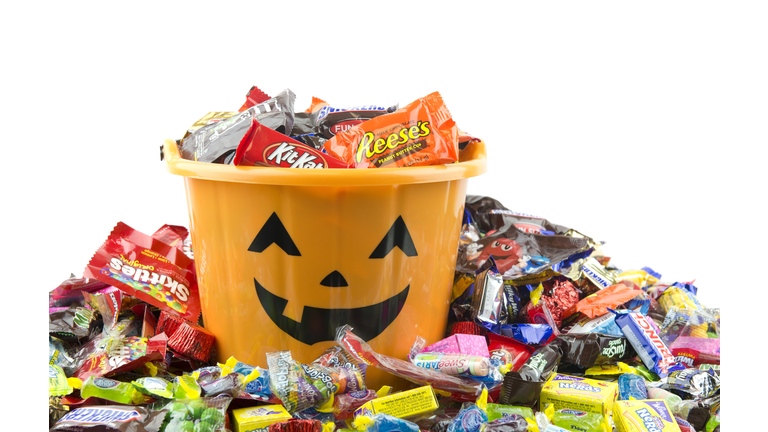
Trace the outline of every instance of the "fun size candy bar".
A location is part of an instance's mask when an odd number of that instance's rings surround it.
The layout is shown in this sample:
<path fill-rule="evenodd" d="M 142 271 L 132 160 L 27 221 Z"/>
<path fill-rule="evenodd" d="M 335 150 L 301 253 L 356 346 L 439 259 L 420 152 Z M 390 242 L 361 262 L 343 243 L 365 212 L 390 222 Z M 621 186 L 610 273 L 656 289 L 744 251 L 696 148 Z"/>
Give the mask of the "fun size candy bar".
<path fill-rule="evenodd" d="M 244 136 L 238 147 L 233 161 L 234 165 L 243 166 L 252 166 L 256 165 L 289 168 L 323 169 L 332 168 L 349 168 L 346 164 L 332 157 L 261 124 L 254 118 L 250 129 Z"/>
<path fill-rule="evenodd" d="M 614 312 L 616 315 L 615 321 L 643 361 L 646 367 L 662 377 L 666 377 L 672 371 L 685 369 L 685 366 L 675 361 L 674 355 L 672 353 L 648 321 L 644 315 L 635 312 L 625 313 L 620 313 Z"/>
<path fill-rule="evenodd" d="M 400 167 L 444 164 L 458 162 L 458 129 L 443 101 L 439 93 L 435 92 L 392 113 L 379 116 L 344 131 L 339 132 L 325 143 L 325 149 L 332 155 L 356 168 Z"/>

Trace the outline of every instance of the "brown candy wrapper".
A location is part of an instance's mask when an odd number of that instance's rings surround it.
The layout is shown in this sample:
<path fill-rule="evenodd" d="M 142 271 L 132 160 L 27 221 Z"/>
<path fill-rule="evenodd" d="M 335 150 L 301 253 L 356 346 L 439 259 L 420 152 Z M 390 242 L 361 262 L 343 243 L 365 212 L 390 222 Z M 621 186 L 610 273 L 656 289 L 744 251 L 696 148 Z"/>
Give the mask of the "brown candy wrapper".
<path fill-rule="evenodd" d="M 128 432 L 158 432 L 168 412 L 164 410 L 151 410 L 138 406 L 127 406 L 104 405 L 100 406 L 89 406 L 76 409 L 66 414 L 52 427 L 49 431 L 94 432 L 113 432 L 117 431 Z"/>

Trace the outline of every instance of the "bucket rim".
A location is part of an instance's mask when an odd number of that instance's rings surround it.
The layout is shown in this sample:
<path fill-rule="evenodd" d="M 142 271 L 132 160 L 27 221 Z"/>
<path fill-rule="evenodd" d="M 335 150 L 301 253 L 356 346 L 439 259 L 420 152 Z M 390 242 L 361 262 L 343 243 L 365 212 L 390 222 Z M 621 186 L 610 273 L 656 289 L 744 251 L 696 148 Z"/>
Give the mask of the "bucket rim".
<path fill-rule="evenodd" d="M 482 140 L 470 142 L 460 153 L 461 161 L 453 164 L 398 168 L 354 169 L 303 169 L 271 167 L 243 167 L 194 161 L 183 159 L 180 155 L 176 141 L 167 138 L 163 146 L 163 153 L 166 171 L 190 179 L 197 179 L 236 183 L 295 186 L 376 186 L 441 182 L 468 178 L 480 175 L 487 171 L 486 145 Z"/>

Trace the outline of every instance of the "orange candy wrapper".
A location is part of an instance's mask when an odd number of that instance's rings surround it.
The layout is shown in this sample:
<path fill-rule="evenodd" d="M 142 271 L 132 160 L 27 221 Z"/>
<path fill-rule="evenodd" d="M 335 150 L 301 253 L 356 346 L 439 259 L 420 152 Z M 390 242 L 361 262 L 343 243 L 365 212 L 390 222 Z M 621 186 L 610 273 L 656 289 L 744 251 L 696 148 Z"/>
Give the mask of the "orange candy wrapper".
<path fill-rule="evenodd" d="M 434 92 L 392 113 L 379 116 L 336 135 L 325 143 L 325 150 L 331 155 L 356 168 L 402 167 L 446 164 L 458 161 L 458 129 L 438 92 Z"/>

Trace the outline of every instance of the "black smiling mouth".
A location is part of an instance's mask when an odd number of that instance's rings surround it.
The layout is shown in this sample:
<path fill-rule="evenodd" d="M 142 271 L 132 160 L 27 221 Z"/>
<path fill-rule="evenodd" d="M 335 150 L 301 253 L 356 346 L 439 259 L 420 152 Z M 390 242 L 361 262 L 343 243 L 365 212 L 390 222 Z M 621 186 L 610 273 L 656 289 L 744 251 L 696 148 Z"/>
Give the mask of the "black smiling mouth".
<path fill-rule="evenodd" d="M 377 304 L 363 307 L 347 309 L 326 309 L 304 306 L 301 323 L 282 315 L 289 301 L 271 293 L 254 278 L 254 282 L 258 298 L 270 319 L 284 332 L 300 342 L 309 345 L 325 341 L 334 341 L 336 334 L 336 328 L 348 323 L 354 329 L 354 333 L 366 341 L 373 339 L 383 332 L 398 316 L 404 305 L 408 295 L 410 285 L 406 286 L 401 292 L 392 297 Z"/>

